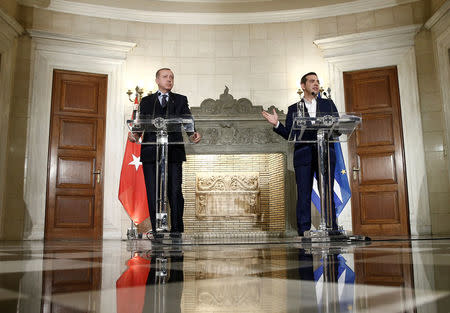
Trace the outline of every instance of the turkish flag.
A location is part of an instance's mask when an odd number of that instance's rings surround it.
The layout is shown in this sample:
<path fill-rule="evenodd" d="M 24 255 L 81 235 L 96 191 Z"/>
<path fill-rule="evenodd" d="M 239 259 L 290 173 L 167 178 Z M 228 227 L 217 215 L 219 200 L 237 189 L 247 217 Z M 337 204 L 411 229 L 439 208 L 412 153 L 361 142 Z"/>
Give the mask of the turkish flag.
<path fill-rule="evenodd" d="M 136 254 L 136 255 L 127 262 L 128 269 L 124 272 L 116 282 L 116 290 L 117 312 L 120 313 L 142 313 L 144 305 L 145 299 L 146 284 L 150 270 L 151 261 L 147 259 L 143 258 Z"/>
<path fill-rule="evenodd" d="M 124 208 L 135 224 L 139 224 L 147 218 L 149 217 L 147 197 L 146 189 L 142 164 L 140 160 L 141 149 L 141 145 L 127 140 L 127 142 L 122 166 L 119 189 L 119 195 L 118 197 Z M 134 102 L 137 103 L 137 98 Z"/>

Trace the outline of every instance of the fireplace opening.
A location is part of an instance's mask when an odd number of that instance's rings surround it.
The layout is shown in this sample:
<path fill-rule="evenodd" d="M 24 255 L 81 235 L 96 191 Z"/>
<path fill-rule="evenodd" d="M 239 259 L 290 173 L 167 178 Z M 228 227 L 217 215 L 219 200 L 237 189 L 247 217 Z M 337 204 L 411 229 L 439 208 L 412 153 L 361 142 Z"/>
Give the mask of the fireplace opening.
<path fill-rule="evenodd" d="M 247 235 L 251 234 L 258 235 L 277 234 L 284 233 L 286 228 L 285 197 L 285 180 L 286 156 L 281 153 L 268 153 L 264 154 L 209 154 L 205 155 L 199 154 L 188 155 L 187 160 L 183 165 L 183 192 L 185 200 L 184 220 L 186 233 L 199 235 L 218 236 L 225 234 Z"/>

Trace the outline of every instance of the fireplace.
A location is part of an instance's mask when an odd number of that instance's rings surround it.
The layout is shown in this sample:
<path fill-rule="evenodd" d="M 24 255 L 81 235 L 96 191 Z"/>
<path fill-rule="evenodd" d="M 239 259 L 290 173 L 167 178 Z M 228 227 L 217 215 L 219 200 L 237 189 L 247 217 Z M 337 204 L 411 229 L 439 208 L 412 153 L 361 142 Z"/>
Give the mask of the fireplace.
<path fill-rule="evenodd" d="M 185 205 L 184 220 L 186 233 L 220 234 L 229 233 L 245 233 L 262 234 L 262 232 L 285 232 L 285 201 L 284 178 L 285 156 L 279 152 L 270 154 L 228 154 L 188 155 L 187 160 L 183 166 L 183 191 L 185 199 Z"/>
<path fill-rule="evenodd" d="M 288 147 L 286 141 L 273 132 L 272 127 L 261 116 L 262 106 L 255 106 L 246 98 L 235 100 L 226 87 L 218 99 L 205 99 L 199 107 L 191 108 L 196 124 L 196 128 L 203 136 L 202 143 L 195 145 L 187 145 L 187 160 L 183 165 L 183 191 L 185 199 L 184 221 L 186 234 L 211 237 L 227 235 L 279 235 L 285 233 L 288 217 L 286 195 L 291 193 L 286 189 L 287 169 L 286 154 Z M 281 119 L 285 118 L 284 113 L 275 108 Z"/>

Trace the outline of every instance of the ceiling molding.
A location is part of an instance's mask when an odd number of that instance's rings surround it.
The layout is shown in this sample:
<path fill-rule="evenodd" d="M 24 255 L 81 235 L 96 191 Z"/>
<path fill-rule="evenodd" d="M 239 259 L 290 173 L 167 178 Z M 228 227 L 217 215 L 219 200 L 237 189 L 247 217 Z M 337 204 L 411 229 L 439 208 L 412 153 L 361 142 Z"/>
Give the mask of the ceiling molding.
<path fill-rule="evenodd" d="M 0 20 L 2 20 L 6 23 L 16 36 L 18 36 L 24 33 L 24 28 L 12 17 L 5 12 L 4 11 L 4 10 L 0 8 Z"/>
<path fill-rule="evenodd" d="M 46 7 L 50 4 L 51 0 L 17 0 L 17 2 L 21 5 L 33 7 L 38 7 L 42 8 Z"/>
<path fill-rule="evenodd" d="M 351 54 L 364 53 L 371 51 L 377 51 L 389 49 L 393 49 L 412 46 L 414 45 L 414 38 L 421 28 L 421 24 L 414 24 L 416 25 L 411 25 L 366 32 L 315 40 L 314 42 L 322 51 L 325 59 Z"/>
<path fill-rule="evenodd" d="M 286 10 L 263 12 L 239 13 L 195 13 L 173 12 L 151 11 L 130 9 L 99 5 L 80 3 L 64 0 L 51 0 L 48 9 L 54 11 L 73 14 L 89 16 L 112 19 L 132 21 L 152 23 L 177 24 L 204 24 L 208 25 L 227 24 L 243 24 L 264 23 L 287 22 L 311 19 L 350 14 L 386 8 L 399 5 L 399 0 L 357 0 L 345 3 L 317 7 L 292 10 Z M 402 0 L 401 4 L 416 2 L 417 0 Z"/>
<path fill-rule="evenodd" d="M 37 44 L 37 50 L 41 49 L 44 45 L 46 50 L 51 46 L 54 51 L 70 51 L 74 54 L 78 54 L 94 56 L 107 56 L 112 59 L 126 59 L 128 54 L 136 45 L 136 43 L 132 42 L 117 41 L 92 38 L 62 34 L 61 34 L 31 29 L 26 31 Z M 77 49 L 67 50 L 68 47 L 75 47 L 76 45 Z"/>
<path fill-rule="evenodd" d="M 431 29 L 450 9 L 450 1 L 446 1 L 428 20 L 424 25 L 426 29 Z"/>

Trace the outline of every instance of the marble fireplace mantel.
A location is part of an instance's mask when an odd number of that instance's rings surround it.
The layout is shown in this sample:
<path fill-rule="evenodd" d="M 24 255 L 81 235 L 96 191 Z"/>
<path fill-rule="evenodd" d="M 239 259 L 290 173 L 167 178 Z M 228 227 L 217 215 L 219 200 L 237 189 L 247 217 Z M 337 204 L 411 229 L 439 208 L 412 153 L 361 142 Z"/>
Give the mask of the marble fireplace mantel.
<path fill-rule="evenodd" d="M 254 232 L 261 225 L 260 231 L 268 233 L 275 231 L 273 222 L 281 217 L 284 221 L 282 229 L 285 234 L 295 233 L 295 203 L 296 199 L 295 182 L 291 161 L 293 149 L 289 143 L 273 131 L 273 127 L 262 116 L 263 107 L 254 105 L 249 99 L 243 98 L 235 99 L 229 92 L 229 88 L 225 86 L 224 92 L 216 99 L 205 99 L 200 106 L 191 108 L 195 123 L 196 130 L 203 136 L 202 141 L 195 145 L 191 144 L 186 145 L 188 160 L 184 166 L 183 180 L 185 197 L 185 223 L 187 232 L 199 233 L 211 231 L 204 222 L 214 223 L 214 233 L 233 232 L 232 227 L 236 233 Z M 232 162 L 243 162 L 239 165 L 231 166 L 239 172 L 234 172 L 229 175 L 247 175 L 251 172 L 255 171 L 259 164 L 266 164 L 260 170 L 261 191 L 255 199 L 254 208 L 250 205 L 233 212 L 214 212 L 217 208 L 210 203 L 223 203 L 225 195 L 213 194 L 206 200 L 202 202 L 202 197 L 209 196 L 198 193 L 195 178 L 204 176 L 210 179 L 226 179 L 231 177 L 223 176 L 217 176 L 224 168 L 226 172 L 228 168 L 226 155 L 234 157 Z M 248 201 L 252 195 L 236 195 L 225 198 L 230 202 Z M 203 202 L 209 203 L 214 214 L 205 216 L 199 213 Z M 274 108 L 282 122 L 286 119 L 286 113 L 273 106 L 267 109 L 271 112 Z M 261 160 L 261 155 L 271 156 L 268 164 Z M 248 164 L 249 155 L 255 155 L 255 163 Z M 243 228 L 239 227 L 236 223 L 241 223 Z M 280 162 L 280 154 L 284 160 Z M 251 226 L 252 221 L 257 224 Z"/>
<path fill-rule="evenodd" d="M 219 96 L 219 99 L 207 99 L 203 101 L 200 106 L 191 108 L 195 121 L 196 129 L 203 137 L 201 143 L 197 145 L 187 145 L 187 153 L 192 154 L 238 154 L 287 152 L 287 145 L 286 141 L 274 132 L 271 125 L 262 117 L 261 113 L 263 110 L 263 106 L 254 106 L 249 99 L 244 98 L 236 99 L 229 93 L 228 87 L 225 87 L 224 93 Z M 285 113 L 272 106 L 267 110 L 271 111 L 275 109 L 281 121 L 285 119 Z"/>

